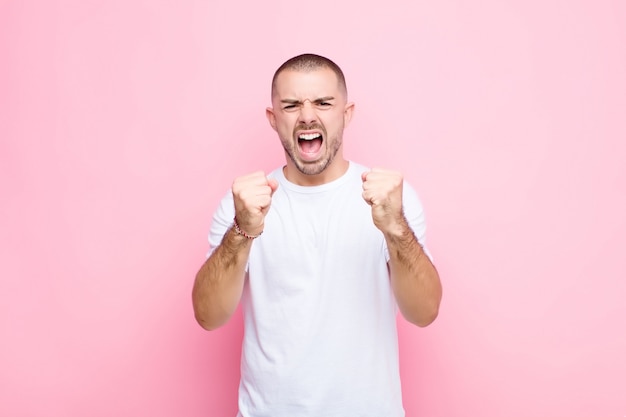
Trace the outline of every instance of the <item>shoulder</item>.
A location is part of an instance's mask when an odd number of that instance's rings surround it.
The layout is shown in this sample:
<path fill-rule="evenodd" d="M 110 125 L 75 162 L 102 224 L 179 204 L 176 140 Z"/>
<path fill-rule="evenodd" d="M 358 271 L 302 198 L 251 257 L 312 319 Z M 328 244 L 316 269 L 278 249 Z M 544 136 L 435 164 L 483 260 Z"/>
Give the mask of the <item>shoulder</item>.
<path fill-rule="evenodd" d="M 371 168 L 353 161 L 350 161 L 349 172 L 350 172 L 354 174 L 358 174 L 360 178 L 360 175 L 364 172 L 366 172 L 371 170 Z"/>

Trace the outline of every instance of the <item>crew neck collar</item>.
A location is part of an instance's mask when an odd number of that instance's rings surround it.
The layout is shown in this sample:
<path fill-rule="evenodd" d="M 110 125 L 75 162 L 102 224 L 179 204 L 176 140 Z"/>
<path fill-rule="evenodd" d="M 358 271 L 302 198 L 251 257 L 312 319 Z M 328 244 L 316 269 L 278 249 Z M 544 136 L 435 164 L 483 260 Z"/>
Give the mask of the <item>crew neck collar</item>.
<path fill-rule="evenodd" d="M 298 185 L 289 181 L 284 174 L 284 167 L 277 169 L 274 173 L 274 177 L 278 180 L 279 184 L 293 191 L 306 194 L 312 194 L 327 191 L 335 188 L 346 182 L 349 177 L 351 176 L 355 169 L 355 165 L 352 161 L 348 161 L 349 164 L 346 172 L 336 179 L 324 184 L 309 186 Z"/>

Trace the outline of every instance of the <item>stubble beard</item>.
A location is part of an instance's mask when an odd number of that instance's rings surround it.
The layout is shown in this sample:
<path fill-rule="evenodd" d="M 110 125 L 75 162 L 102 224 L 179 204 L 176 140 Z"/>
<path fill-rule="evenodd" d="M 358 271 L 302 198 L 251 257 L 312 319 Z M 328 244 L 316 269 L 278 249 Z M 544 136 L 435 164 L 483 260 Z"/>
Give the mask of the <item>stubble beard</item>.
<path fill-rule="evenodd" d="M 328 166 L 332 163 L 336 155 L 342 144 L 342 132 L 340 132 L 332 142 L 332 146 L 328 151 L 327 155 L 324 155 L 321 160 L 310 162 L 304 162 L 296 157 L 296 151 L 294 148 L 293 142 L 288 142 L 282 139 L 282 143 L 286 153 L 300 172 L 305 175 L 318 175 L 325 171 Z M 295 147 L 297 147 L 297 138 Z"/>

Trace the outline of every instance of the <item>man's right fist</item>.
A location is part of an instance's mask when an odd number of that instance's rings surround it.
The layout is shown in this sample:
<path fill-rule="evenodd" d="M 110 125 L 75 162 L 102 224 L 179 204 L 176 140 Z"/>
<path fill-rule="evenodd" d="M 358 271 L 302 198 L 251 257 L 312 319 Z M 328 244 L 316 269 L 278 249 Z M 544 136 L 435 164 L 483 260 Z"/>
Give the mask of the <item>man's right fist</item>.
<path fill-rule="evenodd" d="M 242 231 L 249 235 L 258 235 L 263 231 L 264 225 L 264 219 L 270 207 L 272 195 L 278 187 L 278 182 L 274 179 L 268 179 L 263 171 L 259 171 L 236 178 L 233 183 L 232 188 L 235 210 L 235 216 L 237 223 Z"/>

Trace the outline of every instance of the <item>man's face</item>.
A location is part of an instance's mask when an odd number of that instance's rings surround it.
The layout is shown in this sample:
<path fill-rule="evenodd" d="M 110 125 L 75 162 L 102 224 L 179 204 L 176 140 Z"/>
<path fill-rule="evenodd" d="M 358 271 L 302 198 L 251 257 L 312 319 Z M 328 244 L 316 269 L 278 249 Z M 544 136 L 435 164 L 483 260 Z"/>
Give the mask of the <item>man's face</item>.
<path fill-rule="evenodd" d="M 287 155 L 287 169 L 293 167 L 306 176 L 317 176 L 321 179 L 329 177 L 321 174 L 328 170 L 331 178 L 339 177 L 342 173 L 339 166 L 344 162 L 342 152 L 342 137 L 344 128 L 350 120 L 354 105 L 347 102 L 345 88 L 339 84 L 338 79 L 334 72 L 326 67 L 313 70 L 304 72 L 291 70 L 282 71 L 276 79 L 272 101 L 273 108 L 267 108 L 267 116 L 271 125 L 278 134 Z M 303 182 L 311 182 L 312 178 L 305 178 Z M 338 152 L 340 159 L 335 161 Z"/>

